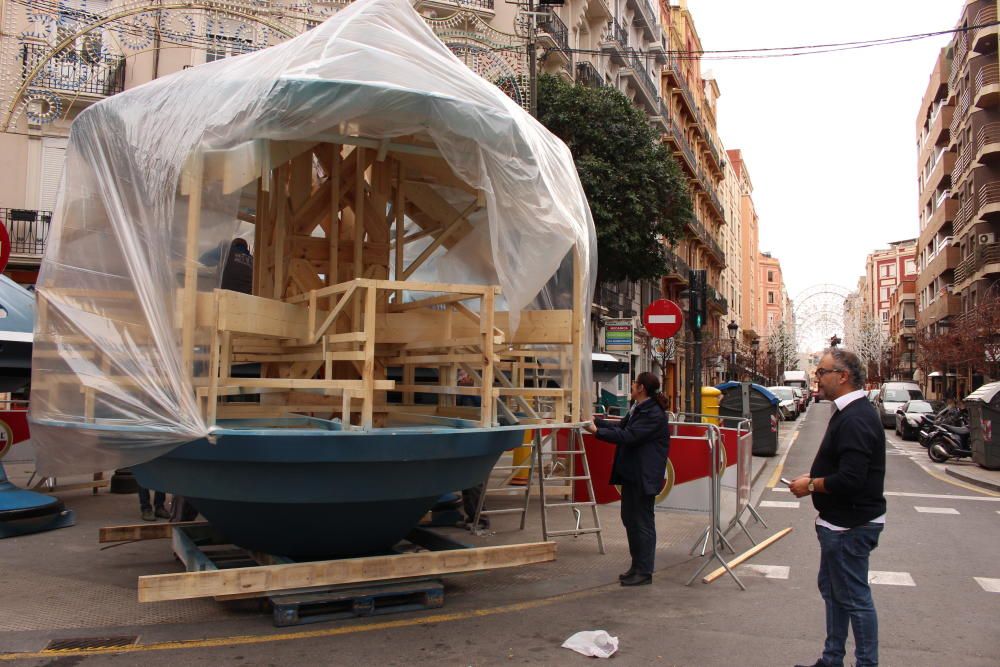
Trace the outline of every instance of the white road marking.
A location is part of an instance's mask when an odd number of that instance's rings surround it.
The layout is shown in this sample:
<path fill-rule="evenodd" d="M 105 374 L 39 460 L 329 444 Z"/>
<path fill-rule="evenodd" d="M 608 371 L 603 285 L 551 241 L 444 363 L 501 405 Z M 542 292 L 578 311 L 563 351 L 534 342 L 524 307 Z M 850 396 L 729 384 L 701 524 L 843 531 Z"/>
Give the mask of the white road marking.
<path fill-rule="evenodd" d="M 984 591 L 994 593 L 1000 593 L 1000 579 L 996 578 L 992 578 L 974 577 L 975 581 L 982 587 Z"/>
<path fill-rule="evenodd" d="M 868 578 L 869 584 L 878 585 L 911 586 L 916 585 L 911 575 L 907 572 L 869 571 Z"/>
<path fill-rule="evenodd" d="M 800 502 L 796 501 L 791 502 L 787 501 L 772 501 L 766 500 L 760 502 L 760 507 L 777 508 L 800 508 Z"/>
<path fill-rule="evenodd" d="M 974 496 L 953 495 L 945 494 L 935 494 L 915 493 L 886 491 L 884 494 L 886 496 L 900 497 L 923 498 L 953 500 L 971 500 L 991 502 L 1000 502 L 1000 497 Z"/>
<path fill-rule="evenodd" d="M 914 508 L 917 512 L 935 514 L 948 514 L 957 515 L 961 513 L 954 508 L 942 507 L 932 507 L 914 506 Z"/>
<path fill-rule="evenodd" d="M 749 564 L 743 564 L 736 569 L 739 574 L 756 575 L 771 579 L 789 579 L 790 566 L 780 566 Z"/>

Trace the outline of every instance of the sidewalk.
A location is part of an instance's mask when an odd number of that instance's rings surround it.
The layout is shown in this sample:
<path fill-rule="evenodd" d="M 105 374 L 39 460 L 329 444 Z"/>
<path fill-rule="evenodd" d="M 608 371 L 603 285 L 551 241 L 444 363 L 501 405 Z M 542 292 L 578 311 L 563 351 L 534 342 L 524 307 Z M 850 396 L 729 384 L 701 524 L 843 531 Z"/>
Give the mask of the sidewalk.
<path fill-rule="evenodd" d="M 946 474 L 989 491 L 1000 492 L 1000 470 L 988 470 L 971 461 L 950 461 L 945 468 Z"/>

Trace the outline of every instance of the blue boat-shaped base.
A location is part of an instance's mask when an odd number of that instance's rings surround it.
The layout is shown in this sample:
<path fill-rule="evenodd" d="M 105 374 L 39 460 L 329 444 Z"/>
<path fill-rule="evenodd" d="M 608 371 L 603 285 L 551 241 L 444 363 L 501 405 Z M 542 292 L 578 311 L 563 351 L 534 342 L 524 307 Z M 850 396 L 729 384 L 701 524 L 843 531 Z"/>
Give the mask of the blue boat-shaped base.
<path fill-rule="evenodd" d="M 467 428 L 462 420 L 446 420 L 455 426 L 386 428 L 368 432 L 339 430 L 339 423 L 316 419 L 295 419 L 223 423 L 212 444 L 206 438 L 187 443 L 154 460 L 132 468 L 141 486 L 185 496 L 223 536 L 243 548 L 298 558 L 345 557 L 387 552 L 402 539 L 445 493 L 483 483 L 502 452 L 522 444 L 523 429 L 517 427 Z"/>

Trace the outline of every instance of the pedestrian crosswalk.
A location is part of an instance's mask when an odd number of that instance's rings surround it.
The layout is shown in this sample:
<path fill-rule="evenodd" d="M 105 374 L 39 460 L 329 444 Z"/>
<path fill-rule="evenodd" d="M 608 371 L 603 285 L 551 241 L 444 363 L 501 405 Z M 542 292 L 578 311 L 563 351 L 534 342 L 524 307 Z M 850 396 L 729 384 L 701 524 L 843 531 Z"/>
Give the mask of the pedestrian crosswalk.
<path fill-rule="evenodd" d="M 747 563 L 739 566 L 736 571 L 741 576 L 759 577 L 776 580 L 788 580 L 793 573 L 790 566 Z M 873 586 L 888 586 L 906 588 L 918 586 L 917 582 L 911 573 L 900 571 L 888 571 L 870 570 L 869 575 L 869 584 Z M 968 496 L 941 494 L 931 494 L 896 492 L 886 492 L 885 495 L 903 498 L 917 498 L 921 499 L 959 501 L 971 500 L 998 501 L 1000 498 L 981 496 Z M 930 505 L 913 505 L 913 510 L 920 514 L 953 515 L 961 515 L 961 511 L 953 507 Z M 761 500 L 758 507 L 776 509 L 798 509 L 802 507 L 799 501 Z M 987 593 L 1000 593 L 1000 578 L 972 577 L 980 588 Z M 767 491 L 784 494 L 789 493 L 789 489 L 783 485 L 768 488 Z M 809 570 L 808 577 L 815 578 L 815 572 Z M 1000 515 L 1000 510 L 995 511 Z M 810 505 L 809 511 L 813 511 Z"/>

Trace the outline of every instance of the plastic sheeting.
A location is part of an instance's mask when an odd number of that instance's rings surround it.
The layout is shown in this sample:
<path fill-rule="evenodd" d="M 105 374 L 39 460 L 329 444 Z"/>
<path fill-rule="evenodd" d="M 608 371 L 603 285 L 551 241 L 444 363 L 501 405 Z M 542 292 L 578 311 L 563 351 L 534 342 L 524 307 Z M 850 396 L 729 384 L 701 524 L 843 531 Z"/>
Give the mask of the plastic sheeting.
<path fill-rule="evenodd" d="M 566 307 L 568 254 L 575 248 L 582 259 L 586 304 L 590 303 L 596 269 L 596 238 L 589 209 L 568 148 L 497 88 L 463 66 L 405 0 L 360 0 L 309 32 L 269 49 L 192 68 L 106 99 L 83 112 L 72 125 L 62 185 L 37 289 L 47 303 L 36 326 L 31 415 L 41 474 L 52 475 L 112 469 L 149 460 L 182 443 L 205 436 L 209 430 L 198 408 L 193 375 L 183 369 L 177 293 L 185 278 L 187 198 L 179 193 L 186 160 L 198 150 L 228 148 L 253 140 L 312 140 L 331 133 L 380 139 L 414 134 L 432 141 L 458 176 L 484 194 L 487 208 L 471 235 L 430 266 L 442 279 L 499 283 L 512 316 L 529 307 Z M 218 286 L 218 248 L 237 234 L 239 195 L 208 185 L 203 189 L 198 244 L 198 290 L 208 291 Z M 194 355 L 205 354 L 205 333 L 199 331 Z M 589 357 L 580 372 L 589 382 Z"/>

